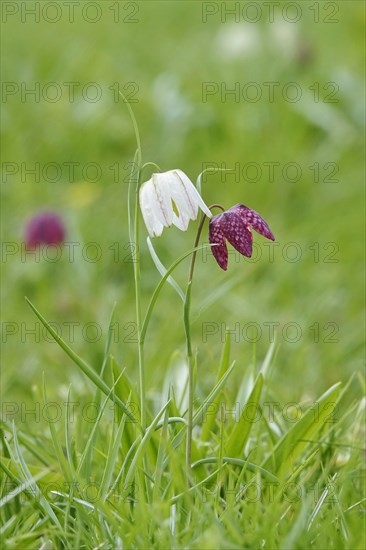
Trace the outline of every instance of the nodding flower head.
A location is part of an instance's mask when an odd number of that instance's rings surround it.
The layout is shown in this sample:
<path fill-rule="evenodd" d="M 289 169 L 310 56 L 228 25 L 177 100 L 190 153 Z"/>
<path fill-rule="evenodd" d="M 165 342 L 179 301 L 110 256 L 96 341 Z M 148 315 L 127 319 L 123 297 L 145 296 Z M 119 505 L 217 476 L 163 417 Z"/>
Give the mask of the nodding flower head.
<path fill-rule="evenodd" d="M 187 231 L 189 221 L 197 218 L 199 208 L 210 218 L 212 217 L 211 213 L 196 188 L 185 173 L 178 169 L 162 173 L 156 173 L 152 175 L 151 179 L 142 184 L 139 193 L 140 206 L 146 227 L 150 236 L 152 237 L 161 235 L 164 227 L 168 227 L 173 224 L 183 231 Z"/>
<path fill-rule="evenodd" d="M 26 228 L 25 237 L 26 248 L 30 250 L 38 247 L 42 245 L 61 245 L 64 241 L 66 232 L 63 221 L 57 214 L 50 212 L 43 212 L 34 216 L 29 222 Z"/>
<path fill-rule="evenodd" d="M 252 238 L 251 228 L 273 242 L 275 238 L 265 220 L 255 211 L 241 204 L 237 204 L 231 208 L 212 218 L 209 225 L 209 242 L 216 246 L 212 246 L 212 252 L 218 264 L 223 270 L 227 270 L 228 262 L 228 252 L 226 244 L 226 240 L 241 254 L 247 257 L 251 257 L 252 253 Z"/>

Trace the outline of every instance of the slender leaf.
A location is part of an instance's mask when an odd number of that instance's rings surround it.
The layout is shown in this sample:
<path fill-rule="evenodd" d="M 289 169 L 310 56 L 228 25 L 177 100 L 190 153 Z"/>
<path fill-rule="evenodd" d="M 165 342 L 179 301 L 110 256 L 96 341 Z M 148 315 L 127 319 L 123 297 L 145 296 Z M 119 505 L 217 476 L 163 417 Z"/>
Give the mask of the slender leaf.
<path fill-rule="evenodd" d="M 251 409 L 258 410 L 261 393 L 263 385 L 263 378 L 262 374 L 259 374 L 247 402 L 243 408 L 239 421 L 235 424 L 226 444 L 226 453 L 228 456 L 240 458 L 243 454 L 251 430 L 254 424 L 251 419 L 252 417 Z"/>
<path fill-rule="evenodd" d="M 148 326 L 152 313 L 154 307 L 157 299 L 165 283 L 170 275 L 178 265 L 195 251 L 200 250 L 210 245 L 202 245 L 192 249 L 181 256 L 172 264 L 163 277 L 160 281 L 155 289 L 151 299 L 144 319 L 141 331 L 141 342 L 143 343 L 145 339 L 146 333 Z"/>
<path fill-rule="evenodd" d="M 292 466 L 299 457 L 302 450 L 308 443 L 323 427 L 328 418 L 332 412 L 333 408 L 336 404 L 340 389 L 340 383 L 337 383 L 326 391 L 315 403 L 313 407 L 307 411 L 301 419 L 291 427 L 278 443 L 269 457 L 263 462 L 262 466 L 268 469 L 272 467 L 273 471 L 279 475 L 292 470 Z"/>
<path fill-rule="evenodd" d="M 204 441 L 208 441 L 211 435 L 216 418 L 216 411 L 218 411 L 221 393 L 221 391 L 212 402 L 212 408 L 213 414 L 207 415 L 206 420 L 202 427 L 201 438 Z M 217 382 L 220 380 L 227 370 L 229 366 L 230 357 L 231 341 L 231 332 L 226 331 L 225 337 L 225 341 L 224 345 L 221 359 L 218 373 Z"/>
<path fill-rule="evenodd" d="M 160 260 L 154 248 L 150 237 L 147 237 L 147 243 L 150 254 L 155 265 L 161 276 L 163 277 L 167 274 L 167 270 Z M 185 299 L 185 296 L 183 291 L 173 277 L 171 275 L 167 277 L 167 281 L 176 291 L 184 303 Z"/>
<path fill-rule="evenodd" d="M 224 463 L 233 465 L 238 466 L 242 468 L 246 467 L 250 471 L 256 472 L 260 472 L 265 478 L 274 482 L 278 482 L 278 478 L 269 471 L 262 467 L 252 463 L 246 461 L 241 459 L 231 457 L 223 456 L 222 459 Z M 192 469 L 203 464 L 213 464 L 220 463 L 221 457 L 208 457 L 203 459 L 199 460 L 192 464 Z"/>
<path fill-rule="evenodd" d="M 47 330 L 59 345 L 76 365 L 81 369 L 84 373 L 102 392 L 111 397 L 122 410 L 133 422 L 138 423 L 137 419 L 134 416 L 128 409 L 124 403 L 116 396 L 110 393 L 110 388 L 92 367 L 91 367 L 72 350 L 64 341 L 47 321 L 30 301 L 28 298 L 25 298 L 28 304 Z"/>
<path fill-rule="evenodd" d="M 218 394 L 225 385 L 228 378 L 232 372 L 235 366 L 235 360 L 224 374 L 211 391 L 210 393 L 193 416 L 193 421 L 192 423 L 194 427 L 201 422 L 207 420 L 207 414 L 215 399 Z M 171 444 L 173 448 L 177 448 L 183 440 L 186 432 L 187 426 L 184 426 L 176 435 L 173 440 Z"/>
<path fill-rule="evenodd" d="M 17 457 L 21 467 L 23 473 L 29 485 L 32 489 L 36 501 L 43 510 L 45 514 L 49 517 L 58 528 L 62 531 L 62 527 L 48 501 L 45 497 L 41 492 L 24 459 L 19 445 L 15 428 L 14 424 L 13 431 L 14 443 Z"/>
<path fill-rule="evenodd" d="M 139 462 L 142 459 L 143 453 L 146 447 L 155 431 L 155 428 L 160 418 L 164 413 L 164 411 L 168 408 L 170 404 L 170 399 L 163 407 L 156 416 L 153 421 L 149 426 L 146 431 L 137 449 L 126 476 L 125 480 L 125 484 L 128 485 L 132 480 Z"/>

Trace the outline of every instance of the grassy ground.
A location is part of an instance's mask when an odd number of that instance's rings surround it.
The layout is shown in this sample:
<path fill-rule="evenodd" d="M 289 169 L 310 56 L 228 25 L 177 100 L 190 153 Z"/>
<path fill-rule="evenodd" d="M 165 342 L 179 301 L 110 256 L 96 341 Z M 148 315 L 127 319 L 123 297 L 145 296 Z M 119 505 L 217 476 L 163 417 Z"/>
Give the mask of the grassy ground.
<path fill-rule="evenodd" d="M 9 548 L 273 548 L 363 548 L 364 503 L 363 254 L 362 240 L 364 73 L 362 56 L 364 9 L 362 2 L 280 2 L 273 13 L 260 3 L 170 2 L 103 2 L 84 10 L 79 2 L 72 17 L 64 3 L 57 12 L 50 2 L 38 2 L 39 15 L 25 11 L 36 3 L 4 3 L 3 24 L 2 211 L 2 322 L 2 539 Z M 187 412 L 186 367 L 182 303 L 172 288 L 165 284 L 154 310 L 145 346 L 148 420 L 150 427 L 143 438 L 137 422 L 130 422 L 120 405 L 127 402 L 138 420 L 138 378 L 133 270 L 127 220 L 128 176 L 136 146 L 130 117 L 117 92 L 118 86 L 129 98 L 139 124 L 144 162 L 154 161 L 164 170 L 180 167 L 194 180 L 207 165 L 236 170 L 207 175 L 201 187 L 205 202 L 230 206 L 241 202 L 261 212 L 276 236 L 274 245 L 255 235 L 256 253 L 250 261 L 232 252 L 227 273 L 220 270 L 209 253 L 198 254 L 192 297 L 192 337 L 197 359 L 193 470 L 190 481 L 186 479 L 184 421 Z M 58 258 L 27 255 L 22 244 L 26 220 L 42 209 L 56 210 L 66 222 L 68 244 Z M 196 228 L 192 223 L 186 234 L 170 228 L 153 245 L 166 266 L 193 246 Z M 141 293 L 143 312 L 160 278 L 145 244 L 145 229 L 141 226 Z M 63 351 L 25 301 L 25 295 L 55 328 L 65 343 L 97 373 L 88 377 Z M 188 269 L 188 259 L 175 270 L 175 279 L 184 287 Z M 103 382 L 111 389 L 106 397 Z"/>

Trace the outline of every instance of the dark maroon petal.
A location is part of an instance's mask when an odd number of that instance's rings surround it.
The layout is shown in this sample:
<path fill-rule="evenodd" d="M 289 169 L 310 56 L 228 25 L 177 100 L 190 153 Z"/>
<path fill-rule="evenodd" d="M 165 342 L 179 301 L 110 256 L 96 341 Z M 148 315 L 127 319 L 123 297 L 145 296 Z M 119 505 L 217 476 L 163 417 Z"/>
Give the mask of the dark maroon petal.
<path fill-rule="evenodd" d="M 274 242 L 275 238 L 270 229 L 268 225 L 262 217 L 255 211 L 247 207 L 242 204 L 238 204 L 231 208 L 228 212 L 232 211 L 239 215 L 246 225 L 251 226 L 254 230 L 268 239 L 273 240 Z"/>
<path fill-rule="evenodd" d="M 29 249 L 33 249 L 43 244 L 50 245 L 58 245 L 62 244 L 65 238 L 65 228 L 62 219 L 57 214 L 50 212 L 44 212 L 38 214 L 30 220 L 26 228 L 26 237 L 25 235 L 26 247 Z"/>
<path fill-rule="evenodd" d="M 238 214 L 229 210 L 222 214 L 223 219 L 221 223 L 222 230 L 224 235 L 228 241 L 238 252 L 247 257 L 251 257 L 252 253 L 252 235 L 250 230 Z"/>
<path fill-rule="evenodd" d="M 223 215 L 219 214 L 211 219 L 209 225 L 209 243 L 217 245 L 211 247 L 214 256 L 218 264 L 223 270 L 227 270 L 228 260 L 228 253 L 225 238 L 221 227 L 221 223 Z"/>

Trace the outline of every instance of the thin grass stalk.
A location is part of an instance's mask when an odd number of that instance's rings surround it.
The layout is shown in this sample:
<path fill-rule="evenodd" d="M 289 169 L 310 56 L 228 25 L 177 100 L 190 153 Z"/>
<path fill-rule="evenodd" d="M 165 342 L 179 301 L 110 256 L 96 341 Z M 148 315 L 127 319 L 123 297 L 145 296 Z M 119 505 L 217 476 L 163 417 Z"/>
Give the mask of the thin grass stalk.
<path fill-rule="evenodd" d="M 136 172 L 137 176 L 135 190 L 134 218 L 133 223 L 133 238 L 132 240 L 135 245 L 135 256 L 133 264 L 134 274 L 135 297 L 136 315 L 136 324 L 138 339 L 138 357 L 139 379 L 140 409 L 140 416 L 142 429 L 146 429 L 146 414 L 145 401 L 146 397 L 144 365 L 144 356 L 143 341 L 141 338 L 141 330 L 142 326 L 141 315 L 141 269 L 139 239 L 139 190 L 141 182 L 142 168 L 142 153 L 141 142 L 137 122 L 132 109 L 124 95 L 119 92 L 125 103 L 133 124 L 137 147 L 135 156 L 137 168 Z M 131 205 L 131 195 L 129 192 L 128 201 L 128 208 L 129 214 L 132 210 Z M 129 186 L 132 182 L 134 170 L 131 171 Z"/>

